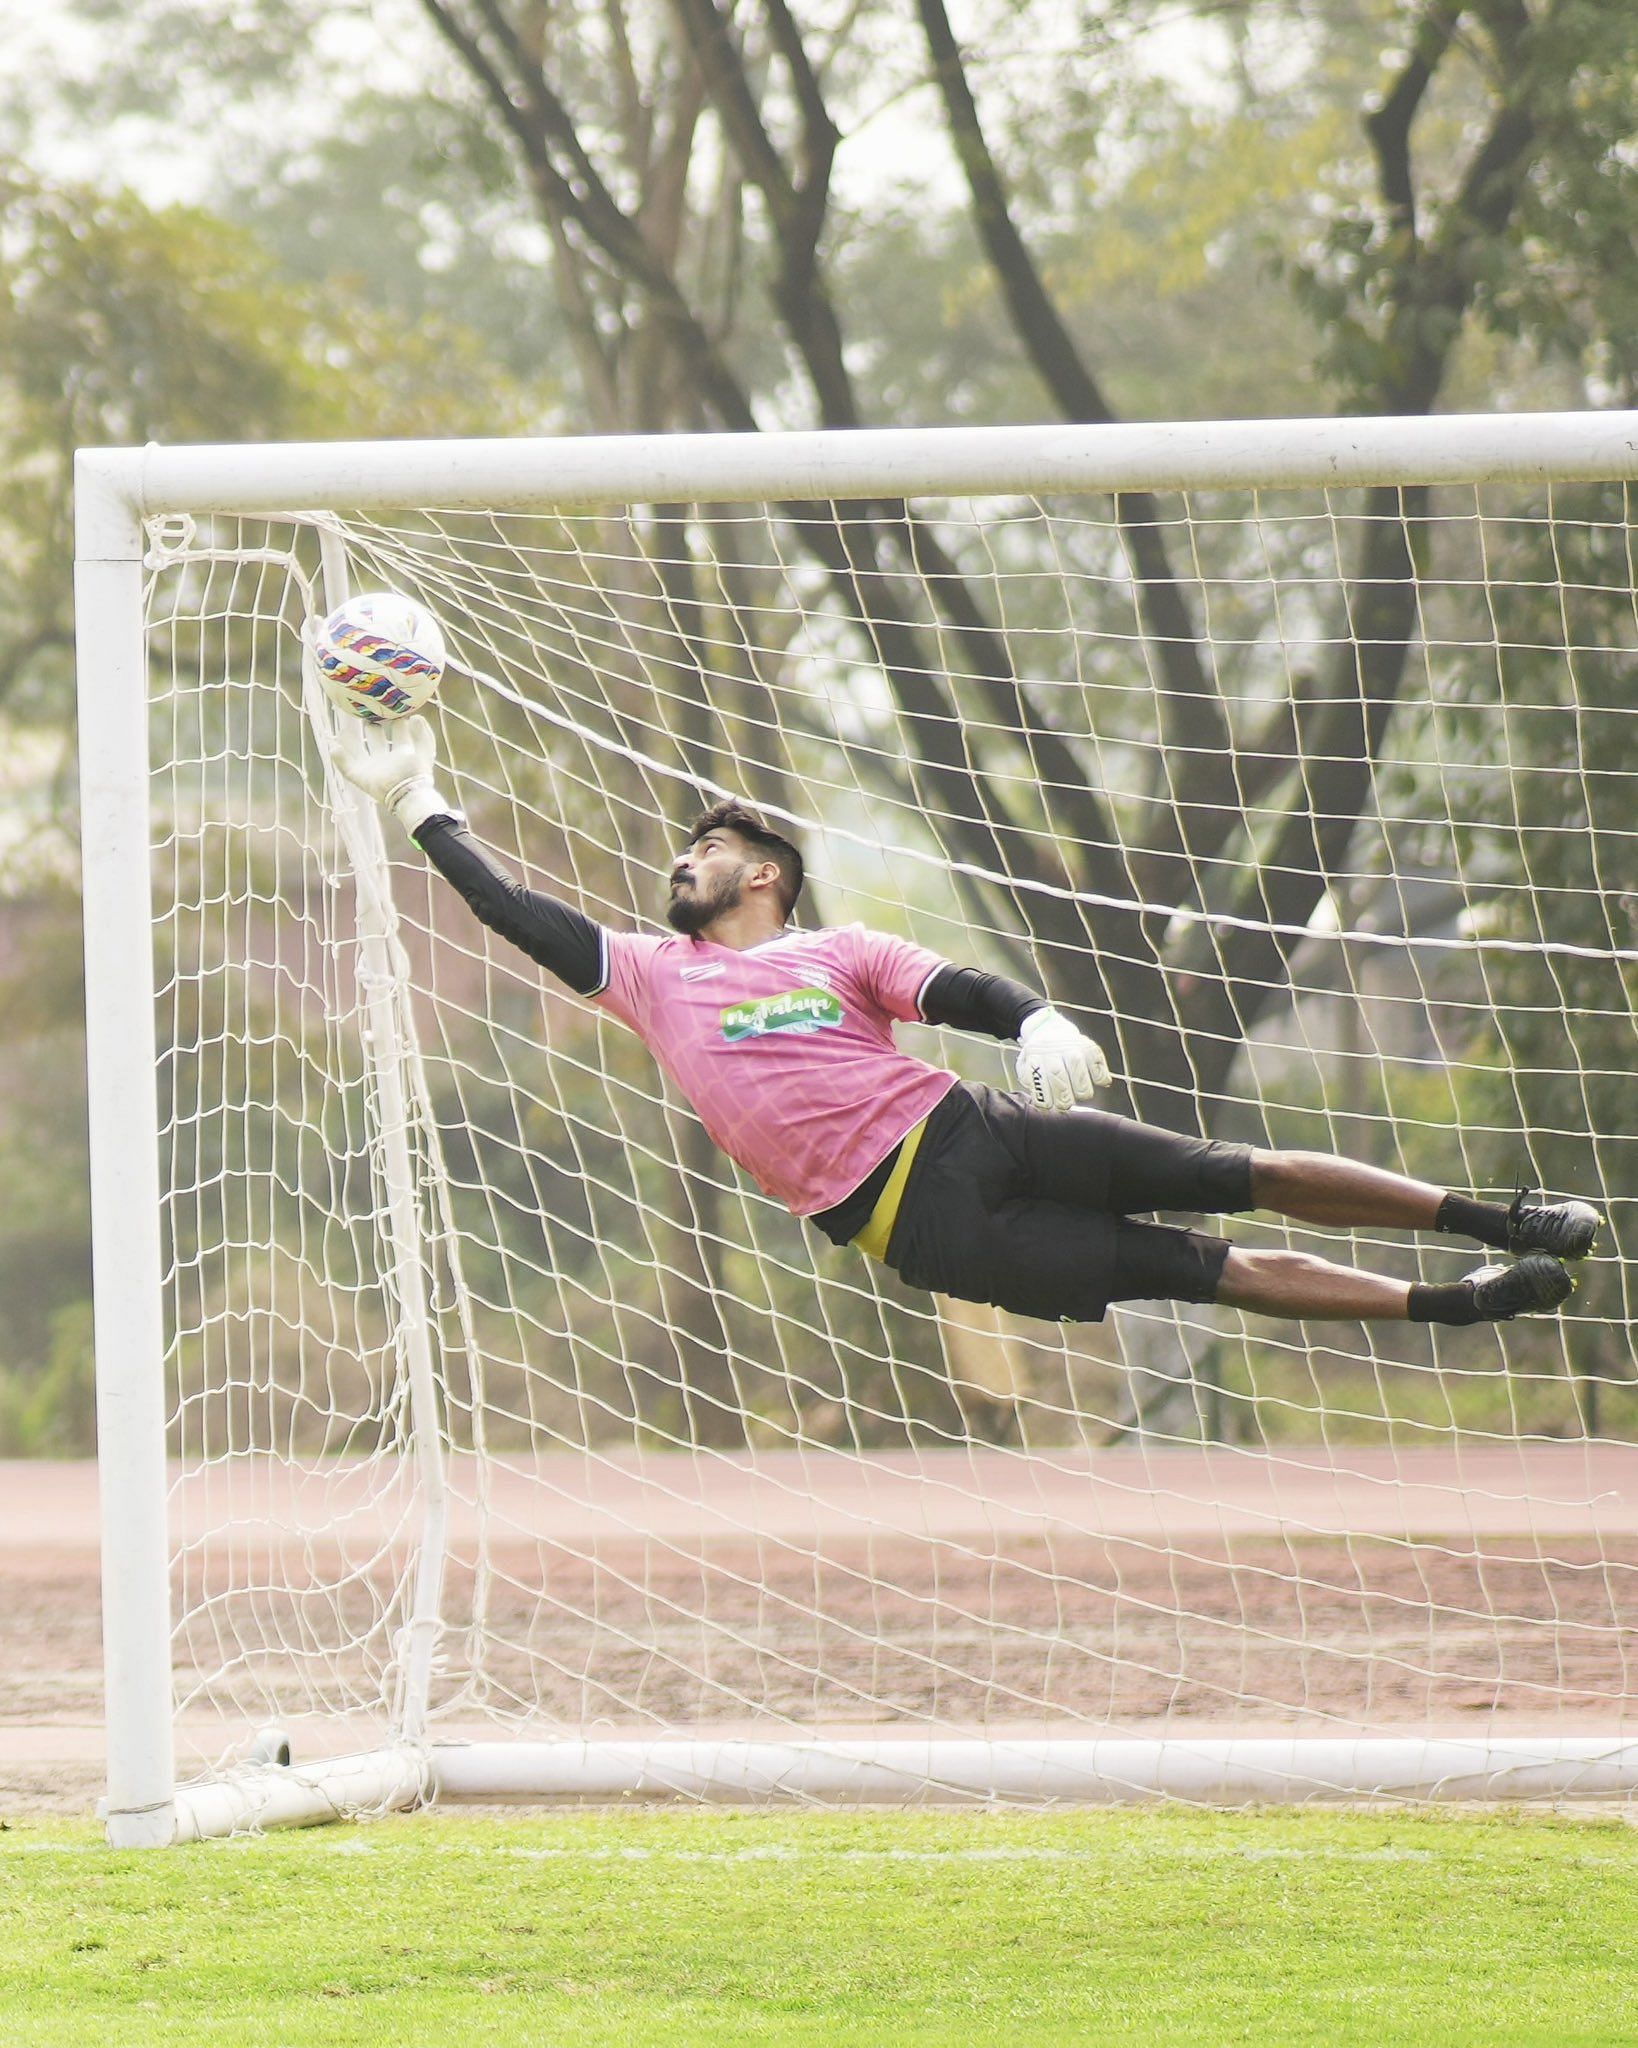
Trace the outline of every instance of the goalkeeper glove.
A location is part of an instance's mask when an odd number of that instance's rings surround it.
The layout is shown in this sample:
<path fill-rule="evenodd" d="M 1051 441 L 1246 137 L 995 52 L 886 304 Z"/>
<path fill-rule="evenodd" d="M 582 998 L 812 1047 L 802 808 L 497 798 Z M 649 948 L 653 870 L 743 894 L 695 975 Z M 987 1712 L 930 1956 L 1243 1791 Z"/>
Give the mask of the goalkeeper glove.
<path fill-rule="evenodd" d="M 1109 1085 L 1111 1072 L 1101 1048 L 1051 1007 L 1033 1012 L 1020 1027 L 1017 1075 L 1020 1088 L 1042 1109 L 1069 1110 L 1076 1102 L 1089 1100 L 1097 1088 Z"/>
<path fill-rule="evenodd" d="M 442 795 L 434 779 L 436 764 L 435 741 L 426 719 L 414 715 L 379 736 L 375 745 L 367 749 L 362 743 L 343 744 L 336 755 L 339 768 L 354 785 L 389 811 L 412 837 L 434 815 L 460 816 L 458 808 Z"/>

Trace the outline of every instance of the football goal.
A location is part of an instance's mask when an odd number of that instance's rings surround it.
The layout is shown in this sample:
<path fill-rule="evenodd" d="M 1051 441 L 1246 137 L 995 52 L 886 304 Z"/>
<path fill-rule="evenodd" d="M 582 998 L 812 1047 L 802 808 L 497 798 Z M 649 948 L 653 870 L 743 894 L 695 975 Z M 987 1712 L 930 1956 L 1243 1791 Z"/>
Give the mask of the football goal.
<path fill-rule="evenodd" d="M 111 1840 L 135 1846 L 459 1797 L 1029 1801 L 1588 1796 L 1638 1789 L 1638 1371 L 1633 1348 L 1638 821 L 1637 414 L 86 451 L 78 481 L 79 692 Z M 312 623 L 347 596 L 385 590 L 430 608 L 451 654 L 433 705 L 441 775 L 480 840 L 517 874 L 613 927 L 658 928 L 667 865 L 702 807 L 741 794 L 805 849 L 807 924 L 864 923 L 1041 988 L 1110 1052 L 1109 1107 L 1185 1133 L 1335 1151 L 1504 1201 L 1523 1183 L 1599 1201 L 1609 1224 L 1565 1314 L 1469 1329 L 1276 1323 L 1218 1308 L 1133 1304 L 1095 1325 L 1045 1325 L 923 1294 L 799 1224 L 718 1154 L 638 1042 L 493 935 L 337 770 L 338 723 L 308 651 Z M 1222 1228 L 1410 1277 L 1454 1278 L 1480 1260 L 1453 1240 L 1311 1230 L 1248 1216 Z M 1011 1085 L 996 1042 L 906 1026 L 902 1042 L 975 1081 Z"/>

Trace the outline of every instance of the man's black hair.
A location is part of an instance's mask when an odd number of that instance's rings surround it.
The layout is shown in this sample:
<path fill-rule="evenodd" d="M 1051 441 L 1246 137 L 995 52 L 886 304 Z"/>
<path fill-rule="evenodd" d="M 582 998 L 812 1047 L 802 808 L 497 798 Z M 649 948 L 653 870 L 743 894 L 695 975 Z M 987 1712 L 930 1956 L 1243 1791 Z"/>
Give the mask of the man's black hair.
<path fill-rule="evenodd" d="M 721 800 L 700 814 L 689 831 L 690 846 L 713 830 L 730 830 L 757 849 L 763 858 L 775 862 L 779 869 L 779 896 L 782 915 L 788 919 L 800 895 L 804 880 L 804 862 L 797 847 L 773 828 L 759 811 L 736 797 Z"/>

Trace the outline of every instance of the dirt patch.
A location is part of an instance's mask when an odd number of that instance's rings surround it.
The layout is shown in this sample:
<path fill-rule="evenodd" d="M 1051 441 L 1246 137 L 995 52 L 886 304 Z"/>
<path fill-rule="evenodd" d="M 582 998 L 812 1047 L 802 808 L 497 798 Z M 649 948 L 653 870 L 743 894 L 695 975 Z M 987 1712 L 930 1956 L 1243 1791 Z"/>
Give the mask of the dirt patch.
<path fill-rule="evenodd" d="M 1638 1573 L 1638 1546 L 1618 1558 L 1593 1545 L 1557 1544 L 1550 1558 L 1503 1545 L 1458 1554 L 1443 1546 L 1313 1538 L 1192 1548 L 1186 1555 L 1123 1542 L 1021 1541 L 979 1550 L 901 1541 L 805 1554 L 716 1548 L 691 1555 L 608 1548 L 590 1557 L 549 1549 L 502 1553 L 484 1603 L 484 1670 L 495 1693 L 539 1702 L 551 1720 L 619 1727 L 691 1726 L 770 1713 L 797 1723 L 909 1722 L 978 1728 L 1019 1719 L 1081 1734 L 1184 1717 L 1196 1723 L 1292 1725 L 1318 1718 L 1358 1727 L 1467 1723 L 1477 1714 L 1566 1720 L 1584 1733 L 1614 1726 L 1633 1676 L 1621 1606 Z M 471 1609 L 471 1580 L 452 1583 L 452 1613 Z"/>
<path fill-rule="evenodd" d="M 964 1517 L 914 1534 L 897 1512 L 872 1532 L 769 1519 L 754 1537 L 721 1533 L 720 1504 L 709 1514 L 617 1540 L 596 1523 L 582 1543 L 547 1533 L 498 1543 L 480 1578 L 465 1528 L 446 1586 L 448 1672 L 439 1703 L 447 1722 L 614 1736 L 672 1730 L 803 1729 L 1142 1734 L 1391 1731 L 1617 1734 L 1637 1685 L 1638 1537 L 1627 1531 L 1523 1537 L 1500 1533 L 1206 1534 L 1203 1515 L 1168 1540 L 1055 1526 L 1052 1516 Z M 177 1684 L 184 1710 L 242 1726 L 318 1713 L 378 1718 L 406 1609 L 407 1566 L 401 1546 L 380 1550 L 337 1589 L 310 1584 L 333 1558 L 311 1537 L 280 1558 L 264 1536 L 249 1546 L 209 1540 L 190 1552 L 178 1593 Z M 30 1545 L 22 1528 L 0 1552 L 0 1811 L 88 1811 L 100 1780 L 101 1661 L 97 1556 L 61 1539 Z"/>

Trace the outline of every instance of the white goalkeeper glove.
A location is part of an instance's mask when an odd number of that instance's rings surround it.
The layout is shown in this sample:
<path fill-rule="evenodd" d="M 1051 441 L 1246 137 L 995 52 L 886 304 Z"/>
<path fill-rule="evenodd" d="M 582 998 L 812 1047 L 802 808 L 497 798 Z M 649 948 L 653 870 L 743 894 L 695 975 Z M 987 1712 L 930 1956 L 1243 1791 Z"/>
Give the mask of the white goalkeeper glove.
<path fill-rule="evenodd" d="M 1031 1013 L 1020 1028 L 1017 1076 L 1021 1089 L 1040 1109 L 1069 1110 L 1078 1101 L 1089 1101 L 1097 1088 L 1109 1086 L 1111 1075 L 1104 1053 L 1095 1041 L 1084 1035 L 1067 1019 L 1049 1007 Z"/>
<path fill-rule="evenodd" d="M 344 741 L 337 753 L 337 765 L 351 782 L 395 817 L 411 836 L 430 818 L 439 815 L 460 816 L 459 809 L 442 794 L 434 779 L 436 764 L 435 741 L 426 719 L 413 716 L 377 735 L 373 746 L 365 747 L 362 731 L 351 743 Z"/>

